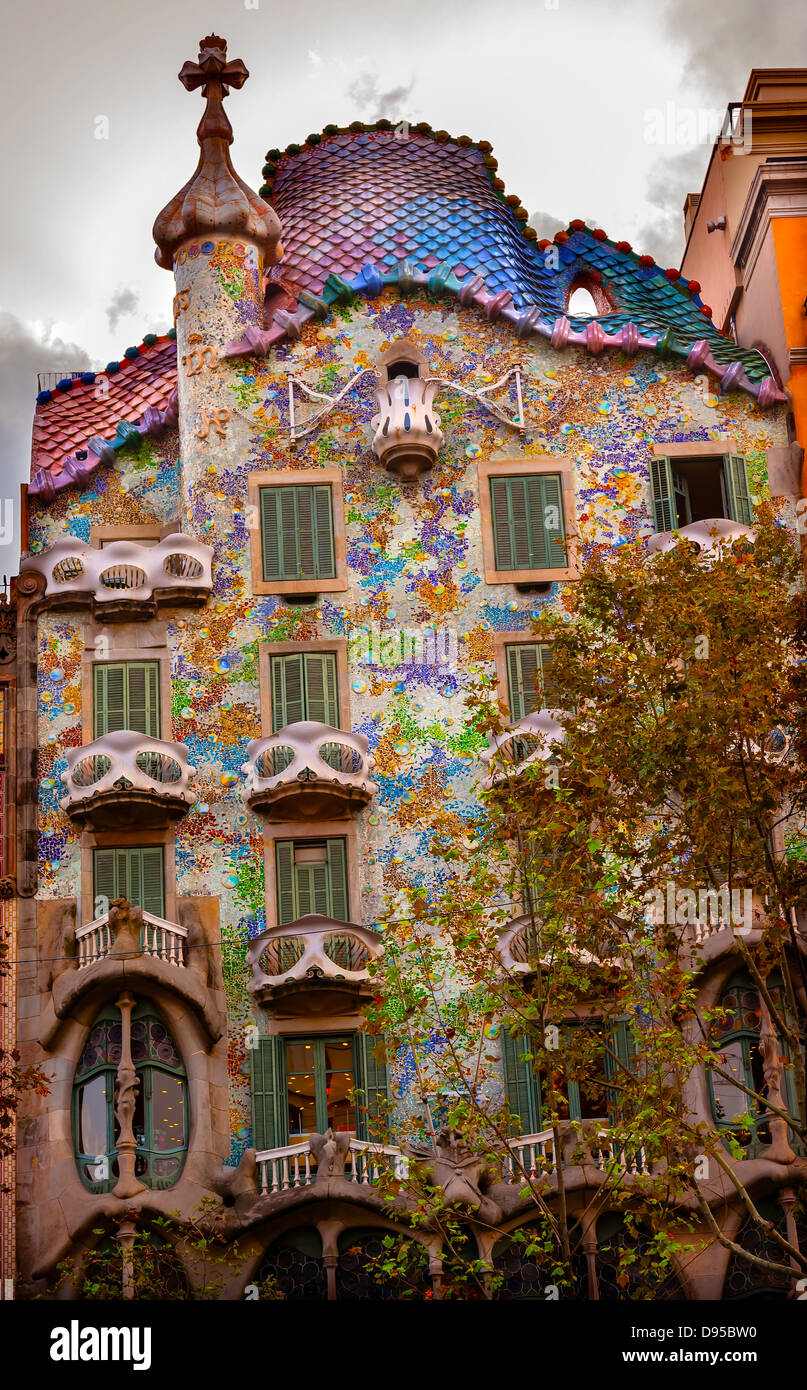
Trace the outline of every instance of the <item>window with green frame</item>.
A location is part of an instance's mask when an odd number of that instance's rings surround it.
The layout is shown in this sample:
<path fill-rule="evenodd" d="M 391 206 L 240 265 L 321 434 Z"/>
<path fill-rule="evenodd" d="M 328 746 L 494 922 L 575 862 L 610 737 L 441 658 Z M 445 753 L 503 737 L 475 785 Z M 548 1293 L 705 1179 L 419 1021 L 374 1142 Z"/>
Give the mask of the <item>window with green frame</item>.
<path fill-rule="evenodd" d="M 260 488 L 260 508 L 263 581 L 298 581 L 336 578 L 335 563 L 332 490 L 329 484 L 286 484 Z"/>
<path fill-rule="evenodd" d="M 501 571 L 563 569 L 568 565 L 561 474 L 536 474 L 538 475 L 494 477 L 490 479 L 491 511 L 496 569 Z"/>
<path fill-rule="evenodd" d="M 711 1043 L 720 1058 L 721 1070 L 763 1098 L 766 1093 L 763 1060 L 760 1050 L 761 1002 L 758 990 L 748 974 L 738 974 L 731 979 L 720 997 L 719 1009 L 727 1011 L 723 1021 L 715 1020 L 711 1032 Z M 713 1118 L 717 1126 L 732 1133 L 733 1138 L 746 1148 L 749 1157 L 761 1156 L 770 1141 L 768 1119 L 763 1105 L 756 1102 L 730 1080 L 720 1075 L 712 1068 L 707 1068 L 708 1087 Z M 792 1068 L 784 1066 L 782 1084 L 784 1107 L 795 1117 L 798 1113 Z M 781 979 L 771 976 L 768 987 L 772 998 L 780 1011 L 786 1009 Z M 786 1042 L 780 1039 L 780 1052 L 787 1060 L 788 1050 Z M 789 1142 L 798 1146 L 798 1137 L 790 1130 Z"/>
<path fill-rule="evenodd" d="M 671 458 L 664 456 L 653 457 L 650 468 L 652 503 L 656 532 L 675 531 L 693 522 L 723 517 L 750 527 L 753 523 L 751 497 L 745 458 L 740 455 L 729 454 L 716 458 Z"/>
<path fill-rule="evenodd" d="M 97 663 L 93 669 L 93 691 L 94 739 L 121 730 L 129 730 L 157 738 L 161 735 L 159 688 L 159 664 L 155 662 Z"/>
<path fill-rule="evenodd" d="M 162 846 L 98 848 L 93 851 L 94 899 L 94 917 L 103 916 L 112 901 L 121 897 L 126 898 L 132 906 L 137 906 L 157 917 L 165 918 L 164 851 Z"/>
<path fill-rule="evenodd" d="M 609 1045 L 596 1048 L 601 1062 L 597 1062 L 585 1079 L 562 1077 L 558 1089 L 565 1095 L 569 1120 L 601 1119 L 615 1114 L 619 1103 L 619 1076 L 625 1069 L 633 1067 L 634 1045 L 627 1018 L 609 1021 Z M 511 1113 L 519 1119 L 522 1133 L 539 1133 L 542 1129 L 542 1102 L 540 1078 L 534 1067 L 534 1056 L 530 1039 L 525 1036 L 513 1036 L 506 1030 L 502 1031 L 502 1062 L 505 1091 Z M 564 1035 L 568 1037 L 571 1027 L 582 1027 L 579 1023 L 561 1030 L 561 1046 L 557 1055 L 561 1062 Z M 603 1027 L 591 1022 L 598 1037 L 603 1037 Z"/>
<path fill-rule="evenodd" d="M 389 1087 L 386 1062 L 379 1057 L 376 1040 L 363 1033 L 329 1036 L 300 1037 L 262 1036 L 251 1050 L 253 1145 L 259 1151 L 281 1147 L 313 1133 L 324 1133 L 327 1128 L 356 1134 L 357 1138 L 376 1139 L 384 1119 Z"/>
<path fill-rule="evenodd" d="M 278 923 L 282 925 L 296 921 L 302 916 L 313 913 L 344 922 L 349 921 L 349 900 L 347 880 L 346 841 L 341 838 L 276 842 L 276 870 Z"/>
<path fill-rule="evenodd" d="M 189 1108 L 185 1067 L 171 1035 L 151 1001 L 138 1003 L 132 1014 L 131 1035 L 132 1056 L 139 1082 L 133 1125 L 137 1146 L 135 1172 L 146 1187 L 161 1189 L 173 1186 L 183 1169 L 189 1136 Z M 119 1008 L 109 1005 L 102 1010 L 93 1024 L 76 1070 L 73 1091 L 73 1130 L 76 1158 L 82 1182 L 93 1193 L 110 1191 L 119 1178 L 116 1145 L 119 1131 L 114 1108 L 116 1072 L 121 1053 L 122 1024 Z"/>
<path fill-rule="evenodd" d="M 271 695 L 273 732 L 278 732 L 290 724 L 307 720 L 327 725 L 335 729 L 340 728 L 337 658 L 335 652 L 302 652 L 270 656 Z M 337 743 L 325 743 L 322 755 L 325 762 L 336 770 L 342 767 L 342 745 Z M 273 751 L 273 765 L 275 774 L 282 772 L 293 759 L 293 750 L 280 747 Z"/>
<path fill-rule="evenodd" d="M 557 693 L 551 677 L 552 645 L 545 643 L 512 643 L 505 646 L 509 706 L 513 722 L 518 722 L 537 709 L 549 707 L 557 701 Z"/>

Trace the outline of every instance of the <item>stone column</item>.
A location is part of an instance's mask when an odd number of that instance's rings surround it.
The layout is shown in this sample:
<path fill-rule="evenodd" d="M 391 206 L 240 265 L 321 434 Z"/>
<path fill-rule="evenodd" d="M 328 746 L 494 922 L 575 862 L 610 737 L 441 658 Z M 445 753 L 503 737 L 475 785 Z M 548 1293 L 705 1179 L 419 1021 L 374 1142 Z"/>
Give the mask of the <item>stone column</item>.
<path fill-rule="evenodd" d="M 120 1009 L 122 1022 L 121 1058 L 118 1066 L 115 1087 L 115 1113 L 119 1128 L 117 1147 L 119 1177 L 112 1194 L 120 1198 L 131 1198 L 146 1190 L 135 1176 L 135 1159 L 137 1147 L 133 1129 L 133 1119 L 138 1091 L 140 1084 L 132 1058 L 131 1047 L 131 1014 L 136 1002 L 131 994 L 124 992 L 116 1001 L 116 1006 Z"/>

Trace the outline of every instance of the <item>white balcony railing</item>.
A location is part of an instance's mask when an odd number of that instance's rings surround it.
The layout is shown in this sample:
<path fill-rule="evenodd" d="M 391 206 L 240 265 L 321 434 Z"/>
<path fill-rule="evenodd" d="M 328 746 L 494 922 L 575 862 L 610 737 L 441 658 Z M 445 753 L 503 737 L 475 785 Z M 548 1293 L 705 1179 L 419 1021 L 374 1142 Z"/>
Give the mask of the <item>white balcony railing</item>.
<path fill-rule="evenodd" d="M 650 552 L 664 552 L 675 546 L 680 539 L 686 539 L 694 543 L 703 551 L 713 551 L 718 545 L 743 540 L 752 546 L 756 538 L 756 533 L 752 528 L 730 519 L 719 517 L 690 523 L 676 531 L 657 533 L 649 537 L 647 544 Z"/>
<path fill-rule="evenodd" d="M 398 376 L 376 390 L 377 413 L 370 422 L 376 431 L 372 451 L 387 470 L 397 474 L 403 481 L 412 481 L 433 466 L 443 442 L 439 416 L 434 408 L 434 398 L 438 384 L 436 380 Z"/>
<path fill-rule="evenodd" d="M 196 770 L 187 760 L 187 745 L 159 740 L 134 731 L 120 730 L 106 735 L 89 744 L 69 749 L 66 754 L 67 770 L 60 775 L 67 793 L 60 801 L 60 807 L 71 814 L 79 814 L 102 801 L 119 803 L 136 799 L 144 799 L 173 813 L 181 814 L 196 802 L 196 795 L 188 785 Z"/>
<path fill-rule="evenodd" d="M 309 802 L 333 799 L 359 807 L 368 803 L 378 788 L 368 777 L 375 761 L 368 752 L 368 739 L 362 735 L 336 729 L 314 721 L 301 721 L 289 725 L 269 737 L 250 741 L 247 747 L 247 762 L 241 766 L 246 780 L 242 795 L 247 804 L 258 808 L 276 803 L 302 799 Z"/>
<path fill-rule="evenodd" d="M 504 1181 L 516 1185 L 522 1184 L 529 1178 L 536 1178 L 554 1173 L 556 1168 L 553 1135 L 551 1129 L 539 1133 L 518 1137 L 508 1141 L 508 1153 L 505 1157 L 503 1167 Z M 605 1173 L 614 1169 L 625 1174 L 649 1174 L 651 1169 L 642 1145 L 618 1147 L 612 1143 L 599 1144 L 596 1140 L 605 1138 L 604 1134 L 594 1136 L 590 1132 L 582 1136 L 582 1142 L 588 1146 L 595 1169 Z"/>
<path fill-rule="evenodd" d="M 563 728 L 555 716 L 557 711 L 543 709 L 528 715 L 502 734 L 489 736 L 489 750 L 481 754 L 481 760 L 489 766 L 489 774 L 483 784 L 488 789 L 502 784 L 510 778 L 519 776 L 528 765 L 552 760 L 556 746 L 564 737 Z"/>
<path fill-rule="evenodd" d="M 382 939 L 376 931 L 315 914 L 308 914 L 295 922 L 270 928 L 251 940 L 245 960 L 253 972 L 248 988 L 253 992 L 308 978 L 338 980 L 356 985 L 369 979 L 368 966 L 371 961 L 382 953 Z"/>
<path fill-rule="evenodd" d="M 126 540 L 115 541 L 99 550 L 74 537 L 60 538 L 46 552 L 26 557 L 20 565 L 21 572 L 32 570 L 43 574 L 46 580 L 45 597 L 50 598 L 89 598 L 99 605 L 126 600 L 134 601 L 161 598 L 169 604 L 180 592 L 184 601 L 206 598 L 212 587 L 211 566 L 212 548 L 185 534 L 177 533 L 166 537 L 153 547 Z"/>
<path fill-rule="evenodd" d="M 311 1152 L 310 1139 L 305 1137 L 300 1143 L 258 1152 L 256 1158 L 260 1194 L 271 1194 L 311 1185 L 316 1179 L 316 1160 Z M 344 1179 L 365 1186 L 373 1185 L 385 1173 L 402 1180 L 408 1176 L 409 1161 L 399 1148 L 351 1138 L 345 1164 Z"/>
<path fill-rule="evenodd" d="M 139 946 L 143 954 L 180 966 L 184 966 L 187 929 L 181 925 L 164 920 L 142 910 L 142 923 Z M 93 921 L 77 929 L 75 935 L 78 948 L 78 969 L 83 968 L 104 957 L 115 954 L 111 925 L 108 912 Z"/>

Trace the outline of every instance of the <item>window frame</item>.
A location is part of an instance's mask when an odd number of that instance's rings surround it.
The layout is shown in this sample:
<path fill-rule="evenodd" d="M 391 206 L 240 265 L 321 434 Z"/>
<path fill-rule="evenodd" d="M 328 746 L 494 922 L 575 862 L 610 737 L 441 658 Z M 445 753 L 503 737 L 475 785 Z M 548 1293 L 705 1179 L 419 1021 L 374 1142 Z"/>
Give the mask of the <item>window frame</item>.
<path fill-rule="evenodd" d="M 324 1133 L 327 1128 L 327 1093 L 325 1089 L 325 1080 L 327 1073 L 325 1049 L 328 1044 L 349 1042 L 350 1071 L 353 1078 L 353 1090 L 358 1089 L 356 1034 L 350 1031 L 337 1034 L 327 1033 L 321 1034 L 283 1035 L 285 1096 L 287 1112 L 289 1103 L 289 1072 L 286 1049 L 290 1046 L 311 1046 L 315 1054 L 314 1079 L 315 1121 L 317 1129 L 292 1136 L 289 1121 L 287 1117 L 287 1143 L 291 1144 L 309 1137 L 310 1133 Z M 354 1098 L 352 1105 L 355 1123 L 352 1130 L 344 1131 L 355 1137 L 358 1127 L 357 1102 Z"/>
<path fill-rule="evenodd" d="M 319 639 L 306 643 L 292 641 L 274 642 L 259 639 L 259 680 L 261 703 L 261 731 L 263 737 L 270 737 L 274 732 L 273 724 L 272 657 L 309 653 L 314 654 L 334 654 L 336 658 L 336 672 L 339 713 L 339 729 L 350 732 L 351 724 L 349 671 L 347 657 L 347 639 L 328 639 Z"/>
<path fill-rule="evenodd" d="M 250 520 L 250 547 L 253 593 L 300 596 L 343 591 L 347 589 L 345 525 L 342 471 L 337 467 L 325 467 L 318 469 L 287 469 L 249 473 L 247 484 L 248 516 Z M 264 580 L 263 573 L 261 502 L 261 490 L 272 487 L 312 486 L 325 485 L 331 488 L 334 565 L 335 575 L 329 578 L 294 580 Z"/>
<path fill-rule="evenodd" d="M 164 845 L 160 843 L 145 843 L 141 845 L 124 844 L 98 845 L 92 848 L 92 893 L 93 915 L 89 920 L 95 920 L 94 906 L 97 898 L 96 887 L 96 856 L 100 853 L 129 853 L 137 852 L 142 853 L 149 849 L 156 849 L 160 851 L 162 867 L 162 909 L 164 914 L 167 909 L 166 874 L 166 858 Z M 153 916 L 162 916 L 158 912 Z M 161 920 L 169 920 L 163 916 Z M 150 911 L 144 907 L 143 911 Z"/>
<path fill-rule="evenodd" d="M 329 841 L 339 841 L 343 847 L 344 882 L 343 886 L 346 909 L 351 910 L 348 870 L 348 848 L 345 836 L 332 836 L 322 837 L 310 836 L 303 840 L 292 837 L 282 839 L 277 838 L 274 845 L 275 857 L 275 878 L 277 893 L 277 926 L 289 926 L 306 914 L 300 912 L 300 891 L 293 858 L 292 865 L 293 895 L 295 899 L 295 915 L 286 921 L 280 922 L 281 907 L 278 860 L 281 846 L 291 845 L 293 856 L 297 847 L 306 844 L 320 844 L 323 839 L 327 850 Z M 330 876 L 331 860 L 329 855 L 326 861 L 328 868 L 328 894 L 333 905 L 333 883 Z M 313 915 L 325 916 L 337 921 L 351 920 L 337 916 L 335 910 Z"/>
<path fill-rule="evenodd" d="M 511 721 L 515 720 L 510 698 L 508 663 L 508 649 L 515 646 L 529 646 L 552 647 L 553 643 L 541 641 L 524 629 L 499 631 L 493 634 L 494 660 L 495 676 L 499 697 L 506 706 Z M 557 704 L 550 706 L 541 703 L 534 712 L 546 708 L 559 708 Z"/>
<path fill-rule="evenodd" d="M 728 437 L 703 441 L 652 443 L 648 465 L 648 479 L 649 515 L 654 528 L 652 535 L 664 534 L 681 529 L 676 523 L 666 531 L 657 530 L 653 480 L 653 464 L 660 460 L 668 459 L 673 479 L 673 490 L 670 496 L 671 505 L 675 507 L 675 473 L 681 471 L 675 466 L 680 462 L 700 462 L 718 465 L 720 470 L 720 484 L 725 513 L 729 512 L 733 487 L 728 476 L 732 457 L 736 456 L 742 459 L 745 465 L 750 521 L 736 523 L 753 526 L 754 496 L 747 466 L 748 453 L 742 449 L 737 439 Z M 723 519 L 734 520 L 729 514 Z"/>
<path fill-rule="evenodd" d="M 748 1123 L 729 1122 L 716 1116 L 713 1068 L 707 1065 L 705 1069 L 710 1118 L 717 1130 L 727 1135 L 733 1132 L 747 1132 L 750 1136 L 746 1149 L 748 1158 L 764 1156 L 772 1141 L 760 1136 L 760 1131 L 769 1126 L 771 1117 L 765 1106 L 754 1116 L 748 1109 L 745 1113 L 750 1116 Z M 759 1045 L 761 1034 L 761 1016 L 759 1028 L 755 1031 L 746 1027 L 733 1027 L 715 1037 L 711 1049 L 718 1054 L 727 1044 L 740 1042 L 743 1071 L 741 1081 L 751 1092 L 756 1089 L 750 1048 Z M 759 997 L 759 990 L 749 974 L 738 970 L 725 981 L 717 996 L 717 1007 L 723 1007 L 722 1001 L 731 990 L 752 991 Z M 798 1119 L 799 1115 L 798 1099 L 791 1067 L 783 1067 L 781 1078 L 784 1109 Z M 777 1034 L 778 1044 L 784 1057 L 790 1060 L 790 1049 L 787 1041 Z M 753 1099 L 740 1090 L 740 1095 L 750 1108 Z M 792 1146 L 794 1136 L 792 1128 L 788 1126 L 788 1139 Z M 774 972 L 773 981 L 774 988 L 781 987 Z"/>
<path fill-rule="evenodd" d="M 97 688 L 101 671 L 119 667 L 124 668 L 124 693 L 123 700 L 124 708 L 131 704 L 130 693 L 129 671 L 134 667 L 154 668 L 156 680 L 156 697 L 154 703 L 154 711 L 156 715 L 157 733 L 142 732 L 144 738 L 163 739 L 163 703 L 161 685 L 161 664 L 158 659 L 144 657 L 138 660 L 111 660 L 94 662 L 92 668 L 93 701 L 92 718 L 93 741 L 107 736 L 108 730 L 103 733 L 96 732 Z M 123 730 L 131 730 L 131 722 L 126 722 L 123 726 Z M 148 709 L 148 684 L 146 676 L 146 706 Z"/>
<path fill-rule="evenodd" d="M 488 585 L 552 583 L 576 579 L 579 572 L 577 559 L 578 541 L 576 506 L 571 461 L 564 456 L 543 456 L 539 458 L 532 457 L 482 461 L 477 465 L 479 502 L 485 578 Z M 558 567 L 505 570 L 498 568 L 496 559 L 491 496 L 491 481 L 496 479 L 544 476 L 548 474 L 558 475 L 560 483 L 567 565 Z"/>
<path fill-rule="evenodd" d="M 355 817 L 336 820 L 318 821 L 311 824 L 300 821 L 269 822 L 264 829 L 264 859 L 266 894 L 266 919 L 268 925 L 277 925 L 279 921 L 276 846 L 278 841 L 319 841 L 334 838 L 344 839 L 346 848 L 346 862 L 348 921 L 357 924 L 361 919 L 361 894 L 360 890 L 358 829 Z"/>

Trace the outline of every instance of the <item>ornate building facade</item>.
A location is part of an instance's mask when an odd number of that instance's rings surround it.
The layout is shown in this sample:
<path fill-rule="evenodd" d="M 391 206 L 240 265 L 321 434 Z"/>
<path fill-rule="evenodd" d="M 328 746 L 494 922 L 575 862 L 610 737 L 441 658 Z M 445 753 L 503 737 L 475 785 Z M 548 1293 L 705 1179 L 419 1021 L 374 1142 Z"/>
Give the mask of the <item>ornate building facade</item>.
<path fill-rule="evenodd" d="M 517 198 L 506 194 L 488 144 L 422 127 L 333 127 L 268 156 L 259 193 L 234 173 L 223 98 L 248 75 L 213 35 L 179 77 L 204 98 L 198 168 L 154 223 L 157 263 L 175 277 L 175 330 L 146 337 L 103 371 L 54 381 L 37 398 L 24 556 L 15 590 L 14 864 L 18 1031 L 24 1061 L 46 1067 L 51 1094 L 22 1099 L 17 1159 L 18 1265 L 26 1291 L 47 1291 L 63 1258 L 84 1259 L 102 1228 L 125 1236 L 171 1210 L 189 1217 L 205 1198 L 222 1199 L 243 1257 L 231 1299 L 269 1271 L 291 1297 L 372 1297 L 359 1256 L 396 1225 L 374 1187 L 374 1165 L 389 1163 L 405 1178 L 407 1154 L 374 1145 L 352 1093 L 408 1104 L 413 1081 L 402 1058 L 381 1059 L 362 1030 L 370 961 L 383 950 L 384 899 L 412 884 L 440 888 L 429 846 L 434 830 L 462 832 L 489 749 L 469 722 L 464 699 L 478 674 L 496 675 L 515 726 L 534 720 L 532 619 L 573 584 L 580 547 L 595 539 L 620 544 L 716 518 L 729 530 L 750 526 L 754 501 L 772 495 L 795 512 L 785 394 L 763 356 L 717 331 L 694 283 L 579 221 L 547 243 L 537 243 Z M 524 1197 L 505 1158 L 495 1182 L 465 1174 L 497 1228 L 479 1235 L 482 1258 L 504 1260 L 511 1296 L 542 1295 L 532 1273 L 495 1244 L 525 1217 Z M 720 1298 L 740 1280 L 712 1241 L 679 1278 L 679 1297 Z M 785 1205 L 807 1165 L 790 1151 L 748 1161 Z M 729 943 L 714 943 L 704 987 L 715 998 L 736 976 Z M 580 287 L 593 297 L 597 314 L 579 315 L 569 301 Z M 444 1136 L 446 1184 L 463 1159 Z M 430 1273 L 439 1289 L 442 1250 L 430 1242 Z M 514 1060 L 503 1055 L 500 1088 L 513 1087 Z M 538 1122 L 513 1144 L 541 1146 Z M 710 1119 L 705 1084 L 695 1101 Z"/>

